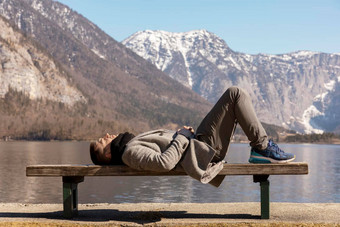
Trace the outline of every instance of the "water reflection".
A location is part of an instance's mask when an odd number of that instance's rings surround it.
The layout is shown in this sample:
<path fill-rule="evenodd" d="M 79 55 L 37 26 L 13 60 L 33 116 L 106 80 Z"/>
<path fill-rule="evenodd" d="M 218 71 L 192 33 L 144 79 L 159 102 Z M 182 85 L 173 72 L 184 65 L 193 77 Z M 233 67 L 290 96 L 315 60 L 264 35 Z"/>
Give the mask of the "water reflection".
<path fill-rule="evenodd" d="M 180 177 L 171 176 L 167 177 L 86 177 L 84 182 L 79 185 L 79 203 L 86 203 L 156 202 L 244 202 L 259 201 L 259 185 L 252 182 L 252 176 L 227 176 L 222 185 L 218 188 L 202 184 L 188 177 Z M 62 185 L 60 177 L 25 177 L 25 169 L 27 165 L 36 164 L 86 164 L 91 163 L 88 151 L 89 142 L 0 142 L 0 202 L 39 203 L 62 203 Z M 309 175 L 287 176 L 270 176 L 271 190 L 271 201 L 284 202 L 340 202 L 339 188 L 340 178 L 339 163 L 340 165 L 340 145 L 301 145 L 281 144 L 282 149 L 297 154 L 297 161 L 304 161 L 309 163 Z M 249 156 L 249 146 L 244 144 L 232 144 L 227 157 L 227 163 L 246 163 Z"/>

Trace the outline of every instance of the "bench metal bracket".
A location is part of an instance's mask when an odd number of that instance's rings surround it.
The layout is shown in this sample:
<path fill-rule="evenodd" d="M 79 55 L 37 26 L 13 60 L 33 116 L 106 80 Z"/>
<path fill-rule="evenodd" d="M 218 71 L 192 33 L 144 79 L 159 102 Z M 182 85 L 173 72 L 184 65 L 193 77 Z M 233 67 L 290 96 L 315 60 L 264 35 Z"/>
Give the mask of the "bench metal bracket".
<path fill-rule="evenodd" d="M 261 199 L 261 219 L 269 219 L 270 217 L 270 195 L 269 190 L 270 184 L 268 179 L 269 177 L 269 175 L 253 175 L 253 180 L 255 183 L 258 182 L 260 183 Z"/>
<path fill-rule="evenodd" d="M 78 215 L 78 192 L 77 188 L 78 184 L 79 183 L 84 181 L 84 176 L 64 176 L 62 177 L 63 185 L 63 214 L 65 218 L 73 218 L 73 217 Z"/>

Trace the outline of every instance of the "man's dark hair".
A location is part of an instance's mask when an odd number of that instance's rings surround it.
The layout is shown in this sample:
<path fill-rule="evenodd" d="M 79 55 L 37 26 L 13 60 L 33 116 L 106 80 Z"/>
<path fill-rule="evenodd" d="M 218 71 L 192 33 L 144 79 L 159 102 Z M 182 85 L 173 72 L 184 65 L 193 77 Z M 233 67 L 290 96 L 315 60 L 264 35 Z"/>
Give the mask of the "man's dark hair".
<path fill-rule="evenodd" d="M 123 161 L 122 160 L 122 155 L 126 146 L 126 145 L 134 136 L 133 134 L 126 132 L 120 134 L 107 145 L 108 146 L 110 147 L 110 150 L 106 149 L 101 146 L 97 146 L 97 142 L 91 142 L 90 145 L 90 155 L 92 162 L 96 165 L 103 165 L 101 164 L 108 165 L 106 164 L 113 165 L 124 165 Z M 105 152 L 110 152 L 110 154 L 105 154 Z M 109 155 L 105 158 L 104 157 L 105 155 Z M 107 158 L 110 157 L 109 159 Z"/>
<path fill-rule="evenodd" d="M 90 154 L 92 162 L 96 165 L 100 164 L 97 157 L 97 153 L 99 153 L 98 151 L 98 147 L 97 147 L 95 142 L 91 142 L 90 145 Z"/>

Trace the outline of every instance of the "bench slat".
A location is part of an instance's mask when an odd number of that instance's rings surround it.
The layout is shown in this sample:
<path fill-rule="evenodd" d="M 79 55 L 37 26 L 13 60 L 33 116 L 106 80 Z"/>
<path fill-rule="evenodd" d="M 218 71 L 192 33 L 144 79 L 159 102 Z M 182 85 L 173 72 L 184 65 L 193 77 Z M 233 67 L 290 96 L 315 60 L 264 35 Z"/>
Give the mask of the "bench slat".
<path fill-rule="evenodd" d="M 68 176 L 170 176 L 168 175 L 175 176 L 186 175 L 185 173 L 172 171 L 168 172 L 162 172 L 142 171 L 134 170 L 127 166 L 117 166 L 113 165 L 111 166 L 89 165 L 32 165 L 26 167 L 26 175 L 29 176 Z M 276 164 L 224 164 L 224 168 L 218 175 L 293 175 L 308 174 L 308 164 L 303 162 L 292 162 L 294 163 Z"/>

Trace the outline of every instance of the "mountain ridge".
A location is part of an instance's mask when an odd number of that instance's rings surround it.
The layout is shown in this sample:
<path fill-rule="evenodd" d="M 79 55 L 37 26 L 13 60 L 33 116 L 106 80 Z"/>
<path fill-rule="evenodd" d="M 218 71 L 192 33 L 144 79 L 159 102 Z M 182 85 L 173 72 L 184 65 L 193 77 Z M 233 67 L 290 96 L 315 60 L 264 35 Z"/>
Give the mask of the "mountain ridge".
<path fill-rule="evenodd" d="M 0 12 L 12 26 L 16 26 L 25 36 L 30 38 L 39 44 L 45 54 L 50 55 L 73 87 L 81 93 L 86 102 L 79 102 L 69 105 L 62 100 L 32 99 L 19 89 L 8 88 L 4 98 L 0 98 L 1 113 L 0 136 L 10 136 L 16 139 L 32 139 L 36 140 L 55 139 L 92 139 L 97 138 L 106 132 L 115 133 L 126 131 L 136 133 L 160 127 L 175 129 L 184 125 L 191 125 L 196 127 L 212 105 L 195 93 L 167 75 L 123 45 L 110 37 L 94 24 L 67 7 L 57 2 L 48 0 L 0 0 Z M 280 127 L 272 134 L 276 134 L 286 131 Z"/>
<path fill-rule="evenodd" d="M 233 51 L 224 40 L 212 33 L 205 30 L 196 30 L 192 32 L 178 33 L 146 30 L 138 32 L 125 39 L 122 43 L 142 57 L 180 82 L 211 102 L 214 103 L 227 87 L 235 85 L 242 87 L 248 91 L 253 99 L 256 111 L 263 122 L 278 125 L 304 133 L 328 131 L 337 131 L 340 124 L 339 118 L 339 111 L 331 107 L 338 103 L 339 97 L 331 94 L 338 94 L 338 86 L 340 79 L 340 55 L 308 51 L 297 51 L 292 53 L 275 55 L 263 54 L 251 55 Z M 328 103 L 319 97 L 329 96 Z"/>

